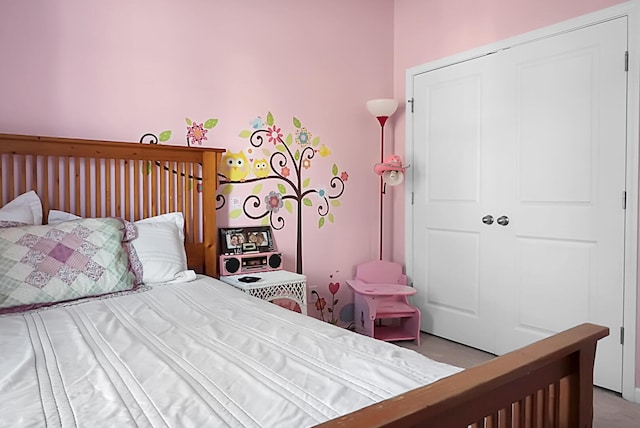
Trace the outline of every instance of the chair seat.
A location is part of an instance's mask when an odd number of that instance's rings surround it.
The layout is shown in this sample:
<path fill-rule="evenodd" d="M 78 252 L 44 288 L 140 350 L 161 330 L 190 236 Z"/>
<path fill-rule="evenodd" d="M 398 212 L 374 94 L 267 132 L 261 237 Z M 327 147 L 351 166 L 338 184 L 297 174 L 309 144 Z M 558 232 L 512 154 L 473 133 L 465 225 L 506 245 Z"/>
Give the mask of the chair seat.
<path fill-rule="evenodd" d="M 377 309 L 376 314 L 376 318 L 390 318 L 414 315 L 418 310 L 418 309 L 410 305 L 403 302 L 399 302 L 388 302 L 378 303 L 376 306 Z"/>

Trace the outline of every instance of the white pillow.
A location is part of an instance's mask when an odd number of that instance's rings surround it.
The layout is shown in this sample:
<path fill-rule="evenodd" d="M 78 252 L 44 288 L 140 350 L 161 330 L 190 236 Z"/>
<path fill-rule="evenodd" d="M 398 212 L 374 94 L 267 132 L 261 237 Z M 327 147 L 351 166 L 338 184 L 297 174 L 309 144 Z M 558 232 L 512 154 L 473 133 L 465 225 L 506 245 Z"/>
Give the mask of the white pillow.
<path fill-rule="evenodd" d="M 133 246 L 142 265 L 143 283 L 150 284 L 169 282 L 182 282 L 195 279 L 195 273 L 188 270 L 186 254 L 184 246 L 184 218 L 182 213 L 174 212 L 140 220 L 135 222 L 138 237 L 130 241 Z M 62 211 L 50 210 L 47 223 L 51 224 L 78 219 L 78 216 Z"/>
<path fill-rule="evenodd" d="M 41 225 L 43 216 L 42 211 L 42 206 L 41 201 L 35 191 L 29 191 L 18 196 L 0 209 L 0 221 L 25 223 L 27 225 Z"/>
<path fill-rule="evenodd" d="M 138 237 L 131 241 L 143 267 L 143 283 L 148 284 L 160 283 L 177 280 L 184 281 L 187 274 L 187 260 L 184 245 L 184 219 L 182 213 L 176 212 L 140 220 L 134 223 L 138 230 Z"/>
<path fill-rule="evenodd" d="M 48 216 L 48 224 L 54 224 L 74 220 L 82 218 L 73 214 L 62 211 L 54 210 L 50 210 Z"/>

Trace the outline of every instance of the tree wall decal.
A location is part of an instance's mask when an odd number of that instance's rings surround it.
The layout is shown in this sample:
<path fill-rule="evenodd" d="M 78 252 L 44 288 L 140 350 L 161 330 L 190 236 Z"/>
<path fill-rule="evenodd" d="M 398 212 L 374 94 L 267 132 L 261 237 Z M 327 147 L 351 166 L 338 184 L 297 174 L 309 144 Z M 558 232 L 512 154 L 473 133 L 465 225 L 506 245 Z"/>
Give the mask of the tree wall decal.
<path fill-rule="evenodd" d="M 328 187 L 314 186 L 311 177 L 304 177 L 313 166 L 316 156 L 325 157 L 332 155 L 329 148 L 320 142 L 320 138 L 311 134 L 295 116 L 292 121 L 296 134 L 288 133 L 285 138 L 282 129 L 275 122 L 273 115 L 269 111 L 265 121 L 259 116 L 251 122 L 253 130 L 242 130 L 238 136 L 248 139 L 252 147 L 245 152 L 234 153 L 229 151 L 224 154 L 219 175 L 221 185 L 217 198 L 217 209 L 224 207 L 229 196 L 236 186 L 255 183 L 250 195 L 246 196 L 240 208 L 229 211 L 230 218 L 237 218 L 243 215 L 252 220 L 262 220 L 261 225 L 270 225 L 275 231 L 285 228 L 286 221 L 281 212 L 282 208 L 295 217 L 297 229 L 296 272 L 303 273 L 303 210 L 315 207 L 318 218 L 318 228 L 324 228 L 327 220 L 333 224 L 335 219 L 332 209 L 341 205 L 339 198 L 343 195 L 349 175 L 345 170 L 341 172 L 336 164 L 332 165 Z"/>

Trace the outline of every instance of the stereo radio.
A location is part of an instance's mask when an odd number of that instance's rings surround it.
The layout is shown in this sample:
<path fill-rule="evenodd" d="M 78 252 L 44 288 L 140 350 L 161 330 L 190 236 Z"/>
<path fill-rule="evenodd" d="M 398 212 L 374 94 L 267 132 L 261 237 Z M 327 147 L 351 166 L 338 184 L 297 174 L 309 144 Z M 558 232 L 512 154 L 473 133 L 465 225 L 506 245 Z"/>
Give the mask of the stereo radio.
<path fill-rule="evenodd" d="M 264 253 L 236 254 L 232 255 L 221 255 L 219 264 L 220 268 L 220 275 L 226 276 L 259 272 L 273 271 L 282 269 L 282 254 L 279 252 L 266 252 Z"/>

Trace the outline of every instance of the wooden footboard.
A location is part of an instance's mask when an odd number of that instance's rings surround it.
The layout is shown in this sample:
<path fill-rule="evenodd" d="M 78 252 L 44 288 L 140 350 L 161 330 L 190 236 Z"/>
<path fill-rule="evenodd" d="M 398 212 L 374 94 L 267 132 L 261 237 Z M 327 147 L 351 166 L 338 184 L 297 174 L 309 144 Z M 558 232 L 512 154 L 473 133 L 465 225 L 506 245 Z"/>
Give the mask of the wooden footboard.
<path fill-rule="evenodd" d="M 583 324 L 449 377 L 320 425 L 324 428 L 335 427 L 500 427 L 591 427 L 593 416 L 593 368 L 597 341 L 609 334 L 608 328 L 590 324 Z"/>

